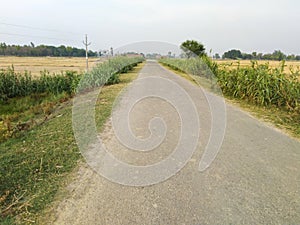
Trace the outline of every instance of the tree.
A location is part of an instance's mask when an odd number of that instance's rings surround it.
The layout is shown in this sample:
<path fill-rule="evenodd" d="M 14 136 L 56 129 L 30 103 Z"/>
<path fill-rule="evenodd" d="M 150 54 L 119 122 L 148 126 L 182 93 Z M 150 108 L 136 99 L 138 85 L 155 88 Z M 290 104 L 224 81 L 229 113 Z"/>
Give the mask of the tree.
<path fill-rule="evenodd" d="M 198 56 L 200 57 L 205 55 L 205 50 L 204 45 L 199 42 L 198 42 L 194 40 L 188 40 L 184 42 L 183 42 L 180 47 L 184 52 L 188 58 L 190 58 L 194 56 Z"/>
<path fill-rule="evenodd" d="M 269 54 L 265 54 L 261 57 L 265 60 L 274 60 L 273 55 L 268 53 Z"/>
<path fill-rule="evenodd" d="M 34 46 L 33 42 L 30 42 L 30 45 L 26 45 L 22 46 L 18 45 L 6 45 L 6 43 L 0 43 L 0 55 L 15 56 L 54 56 L 58 57 L 59 56 L 63 56 L 84 57 L 85 55 L 85 49 L 80 49 L 73 47 L 67 47 L 63 45 L 59 47 L 43 45 Z M 91 56 L 97 56 L 97 52 L 90 51 L 89 54 Z"/>
<path fill-rule="evenodd" d="M 224 53 L 223 58 L 226 59 L 226 58 L 229 59 L 242 59 L 243 57 L 243 55 L 240 50 L 236 50 L 234 49 L 232 50 L 231 50 L 227 52 Z"/>
<path fill-rule="evenodd" d="M 69 46 L 67 46 L 66 49 L 67 56 L 72 56 L 73 48 Z"/>
<path fill-rule="evenodd" d="M 277 50 L 271 55 L 273 55 L 273 59 L 276 60 L 281 61 L 285 59 L 286 59 L 286 55 L 279 50 Z"/>
<path fill-rule="evenodd" d="M 293 54 L 287 56 L 287 60 L 288 60 L 292 61 L 296 59 L 296 56 Z"/>
<path fill-rule="evenodd" d="M 5 51 L 7 47 L 6 43 L 2 42 L 4 43 L 0 43 L 0 47 L 2 50 L 3 55 L 5 55 Z"/>
<path fill-rule="evenodd" d="M 248 60 L 252 60 L 253 59 L 253 55 L 252 54 L 242 53 L 242 59 Z"/>
<path fill-rule="evenodd" d="M 220 53 L 216 53 L 214 56 L 215 59 L 220 59 L 221 58 L 219 54 Z"/>
<path fill-rule="evenodd" d="M 258 53 L 257 55 L 257 59 L 260 60 L 264 59 L 263 58 L 263 53 Z"/>

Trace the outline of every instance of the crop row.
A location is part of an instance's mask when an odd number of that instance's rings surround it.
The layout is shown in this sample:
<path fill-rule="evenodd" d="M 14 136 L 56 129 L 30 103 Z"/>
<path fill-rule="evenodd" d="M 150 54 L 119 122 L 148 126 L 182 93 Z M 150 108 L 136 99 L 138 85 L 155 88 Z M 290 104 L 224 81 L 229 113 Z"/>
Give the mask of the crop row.
<path fill-rule="evenodd" d="M 283 107 L 292 112 L 300 113 L 300 90 L 299 73 L 297 72 L 291 75 L 284 74 L 285 63 L 283 61 L 281 66 L 277 68 L 271 68 L 268 64 L 260 65 L 257 62 L 253 61 L 251 66 L 244 68 L 238 66 L 237 68 L 219 68 L 217 64 L 205 56 L 204 58 L 182 59 L 162 59 L 160 62 L 174 69 L 182 71 L 194 76 L 199 76 L 207 78 L 215 77 L 219 86 L 221 89 L 224 95 L 248 101 L 255 104 L 265 106 L 272 105 L 278 107 Z"/>
<path fill-rule="evenodd" d="M 143 61 L 143 58 L 116 57 L 94 67 L 90 72 L 83 75 L 76 72 L 72 71 L 68 71 L 57 74 L 50 75 L 46 72 L 42 72 L 40 77 L 36 78 L 33 78 L 30 73 L 26 72 L 24 74 L 16 73 L 13 67 L 6 70 L 0 70 L 0 100 L 4 101 L 10 98 L 27 96 L 31 94 L 48 93 L 57 94 L 65 92 L 65 93 L 72 94 L 77 90 L 81 90 L 95 87 L 106 84 L 113 84 L 119 82 L 119 74 L 127 71 L 131 69 L 139 63 Z M 80 82 L 82 78 L 84 82 Z"/>
<path fill-rule="evenodd" d="M 132 68 L 136 66 L 144 60 L 142 57 L 137 57 L 133 58 L 127 57 L 115 57 L 106 62 L 99 64 L 93 68 L 90 72 L 84 75 L 84 79 L 81 79 L 80 83 L 77 86 L 77 91 L 80 91 L 96 87 L 101 86 L 105 84 L 109 85 L 114 84 L 119 82 L 119 76 L 121 73 L 125 73 L 131 70 L 132 70 Z"/>

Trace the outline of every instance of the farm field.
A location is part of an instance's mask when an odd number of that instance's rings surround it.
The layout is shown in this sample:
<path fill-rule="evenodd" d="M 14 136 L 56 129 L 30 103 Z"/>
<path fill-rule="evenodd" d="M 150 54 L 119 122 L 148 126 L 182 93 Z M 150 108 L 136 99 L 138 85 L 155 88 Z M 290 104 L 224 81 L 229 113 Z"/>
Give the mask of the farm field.
<path fill-rule="evenodd" d="M 222 66 L 231 65 L 230 67 L 236 68 L 238 65 L 239 63 L 241 67 L 246 67 L 251 66 L 251 60 L 216 60 L 214 61 L 218 63 L 218 65 Z M 285 64 L 286 65 L 285 69 L 285 73 L 290 74 L 290 69 L 292 66 L 293 70 L 299 70 L 300 66 L 300 61 L 286 61 Z M 258 64 L 264 64 L 269 63 L 270 67 L 274 68 L 278 68 L 281 64 L 281 62 L 279 61 L 273 61 L 261 60 L 257 60 Z"/>
<path fill-rule="evenodd" d="M 30 71 L 33 76 L 39 76 L 41 71 L 47 70 L 51 74 L 69 70 L 80 72 L 85 70 L 86 62 L 84 57 L 24 57 L 4 56 L 0 56 L 0 69 L 6 69 L 13 65 L 16 72 Z M 233 68 L 238 66 L 239 63 L 241 67 L 251 66 L 251 60 L 214 60 L 221 66 L 232 65 L 229 67 Z M 300 61 L 286 61 L 285 64 L 286 64 L 285 71 L 286 73 L 290 73 L 291 66 L 296 71 L 300 66 Z M 259 60 L 257 64 L 264 64 L 269 63 L 270 67 L 274 68 L 279 67 L 281 62 L 277 61 L 273 61 Z M 97 58 L 89 58 L 89 66 L 91 67 L 96 64 L 100 60 Z"/>
<path fill-rule="evenodd" d="M 84 57 L 22 57 L 4 56 L 0 56 L 0 69 L 6 69 L 9 67 L 14 66 L 14 71 L 19 72 L 30 71 L 33 76 L 39 76 L 41 71 L 47 70 L 51 74 L 69 70 L 80 72 L 85 70 L 86 62 Z M 90 67 L 96 64 L 100 60 L 97 58 L 89 58 L 89 65 Z"/>

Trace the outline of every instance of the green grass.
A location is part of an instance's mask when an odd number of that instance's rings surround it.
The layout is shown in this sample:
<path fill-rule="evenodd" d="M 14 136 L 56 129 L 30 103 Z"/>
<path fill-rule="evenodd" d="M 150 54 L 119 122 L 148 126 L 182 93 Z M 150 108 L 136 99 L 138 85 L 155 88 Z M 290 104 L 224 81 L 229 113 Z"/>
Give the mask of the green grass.
<path fill-rule="evenodd" d="M 171 70 L 178 75 L 183 78 L 189 81 L 193 84 L 196 85 L 200 85 L 204 88 L 208 90 L 211 90 L 211 84 L 210 80 L 199 76 L 188 74 L 182 71 L 168 65 L 169 64 L 162 63 L 160 64 Z"/>
<path fill-rule="evenodd" d="M 44 93 L 42 94 L 32 94 L 28 96 L 11 98 L 5 101 L 0 101 L 0 143 L 12 137 L 16 137 L 22 134 L 22 132 L 34 127 L 34 126 L 43 122 L 51 117 L 51 115 L 62 103 L 67 101 L 71 96 L 66 93 L 61 93 L 56 95 L 51 93 Z"/>
<path fill-rule="evenodd" d="M 233 98 L 227 97 L 227 100 L 232 104 L 236 105 L 249 113 L 255 117 L 265 122 L 269 123 L 296 139 L 300 140 L 300 123 L 299 125 L 300 118 L 298 114 L 292 113 L 284 109 L 273 106 L 265 106 L 255 105 L 255 104 Z"/>
<path fill-rule="evenodd" d="M 64 107 L 56 111 L 54 118 L 39 126 L 35 126 L 34 128 L 18 138 L 12 138 L 0 144 L 0 209 L 1 211 L 0 224 L 11 224 L 15 223 L 28 224 L 34 224 L 41 213 L 53 200 L 57 192 L 68 176 L 74 169 L 82 159 L 81 155 L 76 144 L 72 128 L 72 106 L 70 102 Z M 97 125 L 100 131 L 104 123 L 109 118 L 114 100 L 118 93 L 131 81 L 136 78 L 138 70 L 143 66 L 141 64 L 131 72 L 121 75 L 119 84 L 112 85 L 103 87 L 97 103 L 97 114 L 102 115 L 96 118 Z"/>
<path fill-rule="evenodd" d="M 251 67 L 234 69 L 234 70 L 227 71 L 215 67 L 214 70 L 217 75 L 217 79 L 221 84 L 221 88 L 225 97 L 232 103 L 237 105 L 250 113 L 256 117 L 271 123 L 277 127 L 295 138 L 300 139 L 300 117 L 299 108 L 300 94 L 298 94 L 300 90 L 300 84 L 297 80 L 298 74 L 294 74 L 293 77 L 285 77 L 283 73 L 283 65 L 279 68 L 272 69 L 266 65 L 259 66 L 254 63 Z M 170 60 L 162 60 L 160 63 L 180 76 L 188 80 L 194 84 L 199 85 L 199 84 L 207 90 L 211 90 L 210 80 L 200 75 L 191 75 L 178 67 L 179 65 L 188 66 L 182 62 L 175 62 L 175 64 Z M 267 90 L 270 89 L 268 93 L 272 92 L 274 97 L 270 99 L 270 93 L 267 97 L 265 90 Z M 261 92 L 256 94 L 252 94 L 249 87 L 253 86 L 253 92 Z M 249 89 L 249 93 L 245 93 L 245 89 Z M 238 89 L 238 86 L 243 87 L 243 90 Z M 254 100 L 249 97 L 255 96 Z M 236 82 L 238 78 L 240 82 Z M 267 100 L 263 100 L 264 96 Z M 231 88 L 229 84 L 232 84 Z M 248 82 L 247 84 L 244 80 Z"/>
<path fill-rule="evenodd" d="M 195 80 L 194 76 L 188 74 L 182 71 L 177 69 L 178 68 L 173 68 L 167 64 L 161 63 L 160 64 L 166 67 L 171 70 L 178 75 L 186 79 L 187 80 L 188 80 L 192 83 L 196 85 L 198 85 L 197 81 Z"/>

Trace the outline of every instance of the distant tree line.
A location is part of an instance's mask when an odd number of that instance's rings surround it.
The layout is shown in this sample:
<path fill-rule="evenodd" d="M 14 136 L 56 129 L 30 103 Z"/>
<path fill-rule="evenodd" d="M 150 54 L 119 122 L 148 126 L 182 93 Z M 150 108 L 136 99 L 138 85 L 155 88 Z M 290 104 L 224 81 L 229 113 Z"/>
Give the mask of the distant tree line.
<path fill-rule="evenodd" d="M 233 49 L 232 50 L 225 52 L 222 56 L 223 59 L 227 59 L 248 60 L 276 60 L 278 61 L 287 60 L 291 61 L 300 60 L 300 55 L 293 55 L 295 54 L 287 55 L 285 54 L 279 50 L 275 50 L 274 52 L 270 54 L 271 53 L 266 54 L 254 52 L 250 54 L 248 53 L 243 53 L 239 50 Z M 193 40 L 188 40 L 184 42 L 183 42 L 180 47 L 183 51 L 184 52 L 183 57 L 191 58 L 192 57 L 199 56 L 201 57 L 207 55 L 205 51 L 205 48 L 203 44 L 197 41 Z M 217 53 L 212 57 L 216 59 L 221 59 L 221 56 Z"/>
<path fill-rule="evenodd" d="M 64 57 L 85 57 L 85 49 L 79 49 L 74 47 L 66 46 L 62 45 L 58 47 L 45 45 L 41 45 L 35 46 L 31 41 L 30 45 L 26 45 L 22 46 L 18 45 L 8 45 L 5 43 L 0 43 L 0 55 L 7 56 L 27 56 L 36 57 L 43 56 Z M 88 53 L 89 56 L 97 56 L 97 52 L 94 52 L 90 50 Z"/>
<path fill-rule="evenodd" d="M 295 54 L 287 55 L 285 54 L 279 50 L 277 50 L 270 54 L 271 53 L 266 54 L 254 52 L 250 54 L 246 53 L 242 53 L 240 50 L 236 50 L 234 49 L 224 53 L 222 57 L 224 59 L 234 59 L 253 60 L 276 60 L 280 61 L 285 60 L 300 60 L 300 55 L 293 55 Z M 221 58 L 219 54 L 215 54 L 214 58 L 219 59 Z"/>

